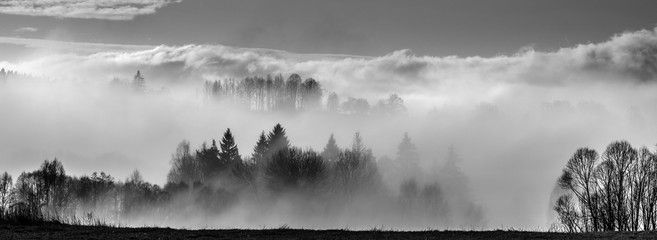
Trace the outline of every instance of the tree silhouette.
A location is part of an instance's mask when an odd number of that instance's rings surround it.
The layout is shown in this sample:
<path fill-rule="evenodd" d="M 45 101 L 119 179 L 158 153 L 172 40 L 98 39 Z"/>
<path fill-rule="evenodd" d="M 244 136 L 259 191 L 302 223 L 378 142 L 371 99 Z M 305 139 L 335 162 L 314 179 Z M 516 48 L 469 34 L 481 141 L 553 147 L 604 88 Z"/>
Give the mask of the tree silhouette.
<path fill-rule="evenodd" d="M 216 141 L 213 139 L 210 147 L 208 148 L 205 143 L 200 147 L 202 148 L 196 151 L 196 156 L 198 163 L 198 167 L 204 181 L 208 181 L 216 178 L 218 174 L 222 171 L 224 167 L 219 157 L 220 152 L 216 144 Z"/>
<path fill-rule="evenodd" d="M 220 146 L 221 151 L 219 154 L 219 158 L 222 162 L 230 164 L 239 161 L 241 161 L 241 157 L 233 136 L 229 127 L 225 132 L 221 141 Z"/>
<path fill-rule="evenodd" d="M 333 161 L 337 160 L 340 154 L 341 149 L 337 146 L 336 141 L 333 134 L 331 134 L 329 139 L 321 155 L 323 159 L 330 162 Z"/>
<path fill-rule="evenodd" d="M 8 74 L 4 68 L 3 68 L 1 69 L 0 70 L 0 83 L 6 81 L 7 77 Z"/>
<path fill-rule="evenodd" d="M 4 215 L 6 212 L 9 205 L 10 196 L 13 183 L 11 175 L 10 175 L 6 172 L 4 172 L 4 173 L 0 175 L 0 216 Z"/>
<path fill-rule="evenodd" d="M 312 78 L 307 78 L 301 86 L 301 107 L 305 110 L 318 109 L 321 103 L 322 93 L 321 84 Z"/>
<path fill-rule="evenodd" d="M 408 133 L 404 133 L 404 137 L 398 147 L 397 156 L 396 160 L 401 168 L 402 174 L 404 179 L 408 178 L 412 176 L 417 176 L 420 172 L 419 163 L 420 159 L 415 146 L 411 141 L 408 135 Z"/>
<path fill-rule="evenodd" d="M 311 151 L 303 151 L 297 148 L 287 148 L 279 151 L 274 154 L 271 161 L 267 166 L 266 173 L 267 181 L 267 185 L 269 189 L 277 193 L 281 193 L 291 191 L 296 191 L 313 196 L 321 189 L 321 185 L 327 176 L 327 168 L 319 155 Z"/>
<path fill-rule="evenodd" d="M 136 71 L 138 72 L 133 76 L 133 80 L 132 84 L 133 90 L 135 90 L 137 92 L 144 92 L 146 87 L 145 84 L 145 79 L 143 75 L 142 75 L 140 71 Z"/>
<path fill-rule="evenodd" d="M 627 231 L 654 230 L 657 225 L 655 202 L 657 198 L 657 153 L 652 152 L 644 147 L 637 151 L 626 141 L 615 141 L 608 145 L 601 157 L 601 161 L 597 161 L 597 154 L 594 150 L 580 147 L 568 161 L 558 182 L 559 186 L 567 192 L 555 203 L 554 208 L 558 215 L 558 219 L 565 230 L 572 231 Z"/>
<path fill-rule="evenodd" d="M 175 153 L 172 155 L 171 162 L 171 169 L 167 176 L 167 181 L 173 183 L 184 182 L 188 184 L 191 184 L 199 179 L 199 173 L 198 163 L 195 158 L 191 153 L 190 146 L 188 141 L 182 141 L 178 146 Z"/>
<path fill-rule="evenodd" d="M 286 135 L 285 129 L 282 127 L 280 123 L 276 124 L 272 130 L 268 135 L 269 148 L 268 151 L 270 155 L 275 153 L 290 146 L 290 143 Z"/>
<path fill-rule="evenodd" d="M 269 142 L 264 132 L 264 130 L 260 135 L 258 140 L 253 150 L 254 151 L 252 156 L 253 160 L 257 163 L 261 163 L 267 156 L 267 155 L 269 148 Z"/>
<path fill-rule="evenodd" d="M 406 107 L 404 106 L 404 102 L 402 98 L 400 97 L 395 93 L 390 95 L 389 96 L 389 97 L 378 102 L 373 109 L 374 112 L 380 114 L 394 115 L 401 114 L 406 112 Z"/>
<path fill-rule="evenodd" d="M 346 113 L 355 114 L 366 114 L 369 112 L 370 108 L 369 102 L 365 99 L 361 98 L 356 99 L 358 98 L 349 97 L 342 105 L 342 110 L 346 112 Z"/>
<path fill-rule="evenodd" d="M 354 134 L 352 146 L 351 150 L 358 153 L 364 154 L 366 149 L 359 131 Z"/>
<path fill-rule="evenodd" d="M 594 201 L 595 188 L 596 182 L 595 178 L 598 155 L 596 151 L 588 148 L 579 148 L 570 159 L 564 169 L 562 174 L 558 181 L 558 183 L 561 188 L 571 190 L 579 202 L 580 205 L 585 207 L 582 216 L 591 219 L 591 225 L 587 221 L 585 224 L 585 230 L 599 231 L 599 221 L 597 205 Z"/>
<path fill-rule="evenodd" d="M 65 204 L 68 199 L 67 193 L 65 190 L 66 176 L 64 168 L 60 161 L 59 162 L 56 158 L 52 161 L 45 160 L 41 166 L 40 170 L 36 172 L 38 185 L 42 190 L 43 203 L 48 209 L 48 214 L 58 214 Z"/>
<path fill-rule="evenodd" d="M 299 90 L 302 79 L 298 74 L 294 73 L 290 75 L 285 83 L 285 95 L 283 104 L 282 109 L 286 111 L 292 111 L 297 109 L 297 106 L 301 105 L 297 102 L 300 100 L 299 96 Z"/>
<path fill-rule="evenodd" d="M 339 97 L 337 93 L 333 92 L 328 96 L 327 101 L 327 105 L 326 103 L 327 109 L 330 113 L 331 112 L 337 113 L 339 110 Z"/>

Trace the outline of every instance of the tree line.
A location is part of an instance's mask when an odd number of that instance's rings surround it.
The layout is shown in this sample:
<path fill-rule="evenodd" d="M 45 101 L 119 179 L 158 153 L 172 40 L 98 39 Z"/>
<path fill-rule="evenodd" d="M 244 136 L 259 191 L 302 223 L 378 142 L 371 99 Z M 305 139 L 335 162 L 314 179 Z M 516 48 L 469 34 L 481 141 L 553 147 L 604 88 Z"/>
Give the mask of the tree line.
<path fill-rule="evenodd" d="M 202 87 L 202 97 L 211 102 L 222 102 L 248 110 L 268 112 L 324 111 L 335 113 L 348 114 L 397 115 L 406 113 L 403 99 L 396 93 L 391 94 L 371 105 L 367 99 L 351 97 L 341 100 L 338 94 L 334 92 L 325 95 L 328 91 L 322 87 L 321 83 L 313 78 L 307 78 L 303 80 L 299 74 L 293 73 L 286 78 L 282 75 L 251 76 L 240 79 L 229 78 L 224 80 L 205 81 Z M 109 83 L 109 89 L 139 94 L 156 93 L 168 93 L 168 88 L 154 89 L 149 88 L 145 77 L 142 71 L 138 71 L 128 80 L 115 77 Z M 2 68 L 0 72 L 0 83 L 6 82 L 10 79 L 18 81 L 28 81 L 43 80 L 47 78 L 31 76 Z"/>
<path fill-rule="evenodd" d="M 325 90 L 319 81 L 312 78 L 303 79 L 299 74 L 292 73 L 286 79 L 281 75 L 252 76 L 237 80 L 232 78 L 224 80 L 206 81 L 204 85 L 204 93 L 207 98 L 216 101 L 226 101 L 234 105 L 239 105 L 251 110 L 262 111 L 316 111 L 325 110 L 331 112 L 353 114 L 400 114 L 406 112 L 403 99 L 396 94 L 391 94 L 386 98 L 379 101 L 372 107 L 367 99 L 350 97 L 341 102 L 337 93 L 333 92 L 326 96 L 325 105 L 323 102 Z"/>
<path fill-rule="evenodd" d="M 556 201 L 554 208 L 557 214 L 559 226 L 564 230 L 570 232 L 627 231 L 653 231 L 657 229 L 657 151 L 652 151 L 645 147 L 637 148 L 632 147 L 627 141 L 616 141 L 609 144 L 600 156 L 596 150 L 588 148 L 577 149 L 567 163 L 557 183 L 564 192 Z"/>
<path fill-rule="evenodd" d="M 103 172 L 79 177 L 67 175 L 60 160 L 44 161 L 38 170 L 21 173 L 15 182 L 6 172 L 0 176 L 0 221 L 15 221 L 83 219 L 91 224 L 100 217 L 105 221 L 153 224 L 144 220 L 144 216 L 159 220 L 162 225 L 171 221 L 202 216 L 208 219 L 217 219 L 234 207 L 248 205 L 262 218 L 277 216 L 282 202 L 296 206 L 284 216 L 298 216 L 290 219 L 304 219 L 310 216 L 321 217 L 322 221 L 338 221 L 341 215 L 360 210 L 364 216 L 377 215 L 390 216 L 389 224 L 404 223 L 430 223 L 435 226 L 467 224 L 481 220 L 481 213 L 470 212 L 468 220 L 452 217 L 463 214 L 452 209 L 458 209 L 450 205 L 466 199 L 453 201 L 452 193 L 439 182 L 420 179 L 422 172 L 417 165 L 418 155 L 409 137 L 405 135 L 399 149 L 394 170 L 384 166 L 383 171 L 379 169 L 378 162 L 359 133 L 355 133 L 351 147 L 339 148 L 332 134 L 322 152 L 292 146 L 283 127 L 278 123 L 269 133 L 260 133 L 251 155 L 241 155 L 231 130 L 227 129 L 220 140 L 202 144 L 198 149 L 191 149 L 189 141 L 182 141 L 172 155 L 166 184 L 162 187 L 145 182 L 138 170 L 122 182 Z M 382 179 L 382 173 L 387 175 L 391 172 L 405 172 L 403 182 L 398 185 L 388 186 Z M 407 163 L 413 166 L 410 170 L 400 169 Z"/>

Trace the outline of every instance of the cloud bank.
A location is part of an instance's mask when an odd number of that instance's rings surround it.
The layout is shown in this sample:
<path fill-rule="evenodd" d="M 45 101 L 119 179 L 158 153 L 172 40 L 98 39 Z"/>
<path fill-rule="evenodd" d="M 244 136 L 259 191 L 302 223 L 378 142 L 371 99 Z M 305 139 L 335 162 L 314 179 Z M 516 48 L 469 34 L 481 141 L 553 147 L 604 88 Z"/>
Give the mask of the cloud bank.
<path fill-rule="evenodd" d="M 326 89 L 348 96 L 358 96 L 374 99 L 396 92 L 411 98 L 431 98 L 431 105 L 441 105 L 448 99 L 458 102 L 465 101 L 458 96 L 476 95 L 475 102 L 494 101 L 502 93 L 515 86 L 556 87 L 575 84 L 587 84 L 599 82 L 636 83 L 654 82 L 657 77 L 657 29 L 622 33 L 612 37 L 606 42 L 584 44 L 551 52 L 524 50 L 510 56 L 482 57 L 447 57 L 419 56 L 408 50 L 402 50 L 378 57 L 369 57 L 341 55 L 298 54 L 277 50 L 245 48 L 238 48 L 220 45 L 150 46 L 133 46 L 81 43 L 68 43 L 26 39 L 0 38 L 0 43 L 19 44 L 44 51 L 57 50 L 20 63 L 15 63 L 22 71 L 57 77 L 69 77 L 91 79 L 102 77 L 109 79 L 116 76 L 128 75 L 139 69 L 151 76 L 150 81 L 156 84 L 195 82 L 253 75 L 297 73 L 320 80 Z"/>
<path fill-rule="evenodd" d="M 78 0 L 6 0 L 0 2 L 0 13 L 16 15 L 43 16 L 62 18 L 102 19 L 105 20 L 130 20 L 139 15 L 145 15 L 154 14 L 156 10 L 165 6 L 173 2 L 180 2 L 175 0 L 96 0 L 92 1 Z"/>

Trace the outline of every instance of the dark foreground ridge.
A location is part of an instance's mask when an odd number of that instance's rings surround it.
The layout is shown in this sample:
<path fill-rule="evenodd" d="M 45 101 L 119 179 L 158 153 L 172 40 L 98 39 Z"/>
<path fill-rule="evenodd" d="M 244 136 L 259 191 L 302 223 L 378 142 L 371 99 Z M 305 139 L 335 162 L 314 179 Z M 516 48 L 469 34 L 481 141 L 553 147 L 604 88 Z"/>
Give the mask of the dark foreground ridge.
<path fill-rule="evenodd" d="M 281 229 L 246 230 L 239 229 L 217 230 L 185 230 L 166 228 L 120 228 L 96 226 L 78 226 L 59 224 L 17 225 L 0 224 L 0 239 L 136 239 L 402 239 L 406 240 L 417 239 L 657 239 L 657 232 L 613 232 L 579 233 L 534 232 L 512 231 L 417 231 L 409 232 L 376 230 L 360 231 L 338 230 L 315 230 Z"/>

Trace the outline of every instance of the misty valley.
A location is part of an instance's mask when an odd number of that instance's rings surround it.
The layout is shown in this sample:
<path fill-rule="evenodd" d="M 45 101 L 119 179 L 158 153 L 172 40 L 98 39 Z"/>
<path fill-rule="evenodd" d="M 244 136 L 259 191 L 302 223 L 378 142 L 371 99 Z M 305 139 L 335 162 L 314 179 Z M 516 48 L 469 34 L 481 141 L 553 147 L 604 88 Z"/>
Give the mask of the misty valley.
<path fill-rule="evenodd" d="M 450 148 L 445 165 L 427 172 L 421 170 L 419 153 L 408 134 L 402 135 L 395 158 L 385 157 L 377 159 L 359 132 L 355 132 L 349 147 L 340 148 L 332 134 L 322 151 L 290 145 L 285 129 L 278 123 L 269 132 L 262 131 L 253 145 L 251 154 L 241 154 L 229 127 L 224 133 L 194 149 L 186 139 L 180 142 L 171 156 L 166 184 L 161 186 L 147 182 L 137 169 L 123 181 L 101 171 L 79 176 L 67 175 L 63 162 L 57 159 L 45 160 L 37 170 L 21 173 L 15 180 L 6 171 L 0 178 L 0 203 L 3 222 L 56 221 L 74 224 L 107 224 L 113 226 L 139 226 L 208 227 L 219 228 L 242 227 L 246 228 L 288 226 L 308 228 L 338 228 L 361 229 L 384 226 L 395 229 L 469 228 L 479 229 L 484 227 L 485 219 L 480 207 L 470 199 L 466 176 L 459 170 L 460 157 L 454 148 Z M 204 98 L 243 107 L 250 111 L 318 111 L 323 109 L 321 84 L 312 79 L 301 81 L 300 75 L 292 74 L 284 81 L 282 76 L 245 78 L 239 81 L 234 80 L 206 82 L 204 86 Z M 374 114 L 381 117 L 405 113 L 404 101 L 395 94 L 379 102 L 371 110 L 366 100 L 351 98 L 339 104 L 337 94 L 333 93 L 328 97 L 326 109 L 334 114 Z M 116 79 L 109 83 L 115 91 L 138 96 L 148 94 L 143 75 L 138 71 L 130 83 L 124 83 Z M 13 77 L 14 73 L 3 74 L 4 79 Z"/>
<path fill-rule="evenodd" d="M 653 3 L 646 0 L 625 3 L 603 0 L 560 1 L 428 1 L 360 0 L 356 1 L 288 0 L 55 0 L 0 0 L 0 239 L 494 239 L 588 239 L 623 238 L 654 239 L 657 234 L 657 32 Z"/>

